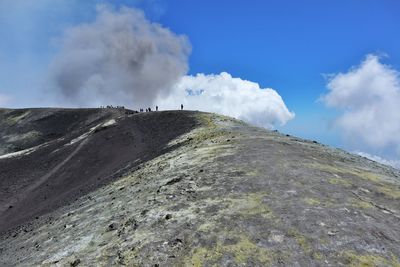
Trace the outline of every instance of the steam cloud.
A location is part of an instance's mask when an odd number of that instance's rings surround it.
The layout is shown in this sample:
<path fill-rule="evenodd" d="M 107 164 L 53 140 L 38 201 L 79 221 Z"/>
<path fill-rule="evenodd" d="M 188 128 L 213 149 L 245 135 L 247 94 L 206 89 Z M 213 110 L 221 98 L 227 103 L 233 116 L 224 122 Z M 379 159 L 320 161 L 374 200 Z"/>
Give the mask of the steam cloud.
<path fill-rule="evenodd" d="M 188 67 L 187 60 L 191 49 L 187 38 L 176 34 L 158 24 L 150 23 L 139 9 L 121 8 L 118 12 L 104 6 L 98 6 L 96 20 L 89 24 L 82 24 L 67 30 L 59 41 L 62 48 L 51 66 L 50 75 L 50 80 L 65 99 L 74 104 L 94 106 L 109 104 L 124 104 L 128 106 L 139 105 L 151 105 L 154 99 L 159 96 L 167 95 L 173 84 L 177 82 L 179 78 L 186 74 Z"/>
<path fill-rule="evenodd" d="M 182 103 L 191 109 L 204 110 L 219 113 L 241 119 L 256 125 L 272 129 L 274 125 L 279 124 L 283 125 L 289 120 L 293 118 L 295 114 L 288 110 L 280 95 L 274 90 L 270 88 L 266 88 L 262 89 L 257 83 L 236 78 L 225 72 L 220 73 L 222 74 L 214 75 L 197 74 L 196 76 L 185 76 L 175 85 L 167 98 L 159 100 L 165 108 L 175 109 Z"/>

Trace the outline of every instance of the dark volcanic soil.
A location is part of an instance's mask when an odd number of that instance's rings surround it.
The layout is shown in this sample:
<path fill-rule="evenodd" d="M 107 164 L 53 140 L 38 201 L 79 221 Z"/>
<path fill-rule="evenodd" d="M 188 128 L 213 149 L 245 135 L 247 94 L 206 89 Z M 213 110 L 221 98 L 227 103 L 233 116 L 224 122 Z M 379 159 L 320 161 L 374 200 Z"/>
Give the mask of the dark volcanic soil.
<path fill-rule="evenodd" d="M 164 148 L 169 141 L 195 127 L 195 121 L 185 112 L 178 112 L 174 111 L 127 115 L 125 110 L 109 109 L 22 109 L 20 110 L 0 110 L 0 232 L 6 231 L 33 220 L 71 202 L 93 190 L 114 180 L 130 169 L 165 152 Z M 1 155 L 8 153 L 24 150 L 24 155 Z"/>

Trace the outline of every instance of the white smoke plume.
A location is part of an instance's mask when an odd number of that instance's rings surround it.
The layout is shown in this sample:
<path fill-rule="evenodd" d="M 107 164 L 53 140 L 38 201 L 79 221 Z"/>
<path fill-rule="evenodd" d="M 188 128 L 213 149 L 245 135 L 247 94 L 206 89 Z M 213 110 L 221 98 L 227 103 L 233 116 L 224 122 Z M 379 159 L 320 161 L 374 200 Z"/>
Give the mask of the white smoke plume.
<path fill-rule="evenodd" d="M 65 100 L 74 105 L 83 106 L 93 106 L 111 104 L 123 104 L 130 107 L 140 105 L 146 106 L 151 105 L 155 97 L 168 95 L 170 89 L 188 70 L 188 58 L 191 48 L 186 37 L 174 33 L 158 24 L 149 22 L 140 10 L 124 7 L 116 11 L 106 6 L 98 6 L 96 20 L 91 23 L 83 24 L 67 29 L 63 35 L 58 41 L 61 47 L 60 52 L 54 60 L 50 70 L 50 81 L 61 94 Z"/>
<path fill-rule="evenodd" d="M 174 86 L 168 97 L 159 99 L 158 101 L 164 109 L 177 109 L 181 103 L 186 107 L 193 110 L 200 110 L 214 112 L 234 117 L 262 127 L 270 128 L 278 124 L 282 125 L 294 117 L 294 113 L 289 111 L 281 97 L 275 90 L 268 88 L 262 89 L 257 83 L 236 78 L 225 72 L 215 75 L 198 74 L 195 76 L 185 76 Z"/>

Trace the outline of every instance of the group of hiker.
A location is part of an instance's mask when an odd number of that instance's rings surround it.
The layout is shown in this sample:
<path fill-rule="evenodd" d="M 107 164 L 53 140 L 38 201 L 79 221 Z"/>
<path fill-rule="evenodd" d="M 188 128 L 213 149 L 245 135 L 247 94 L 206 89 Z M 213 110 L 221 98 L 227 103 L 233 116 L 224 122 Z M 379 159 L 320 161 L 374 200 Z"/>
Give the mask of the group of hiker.
<path fill-rule="evenodd" d="M 140 112 L 150 112 L 153 110 L 149 107 L 150 108 L 146 108 L 145 111 L 144 110 L 143 108 L 140 108 L 139 111 Z M 157 105 L 155 107 L 155 111 L 159 111 L 157 110 L 159 109 Z M 183 104 L 180 105 L 181 110 L 183 110 Z"/>
<path fill-rule="evenodd" d="M 104 108 L 111 109 L 109 108 L 120 109 L 125 109 L 125 107 L 123 106 L 118 106 L 108 105 L 106 106 L 100 106 L 100 108 Z"/>
<path fill-rule="evenodd" d="M 146 108 L 145 112 L 151 112 L 152 111 L 150 107 L 148 108 Z M 143 108 L 140 108 L 139 112 L 144 112 Z M 156 111 L 158 111 L 158 106 L 156 106 Z"/>
<path fill-rule="evenodd" d="M 116 106 L 108 105 L 106 106 L 100 106 L 100 108 L 104 108 L 111 109 L 109 108 L 120 109 L 125 109 L 125 107 L 123 106 Z M 149 106 L 147 109 L 146 107 L 145 111 L 144 110 L 142 107 L 141 109 L 140 107 L 139 112 L 147 112 L 151 112 L 152 110 Z M 155 109 L 155 111 L 158 111 L 158 107 L 156 104 Z M 181 104 L 180 107 L 181 110 L 183 110 L 183 104 Z"/>

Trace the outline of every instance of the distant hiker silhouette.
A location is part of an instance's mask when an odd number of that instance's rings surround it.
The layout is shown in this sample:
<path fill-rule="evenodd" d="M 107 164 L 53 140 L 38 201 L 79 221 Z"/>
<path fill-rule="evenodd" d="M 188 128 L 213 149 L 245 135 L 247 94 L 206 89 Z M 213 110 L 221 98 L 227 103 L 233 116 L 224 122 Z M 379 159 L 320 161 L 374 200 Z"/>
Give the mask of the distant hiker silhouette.
<path fill-rule="evenodd" d="M 158 106 L 156 106 L 156 111 L 158 111 Z"/>
<path fill-rule="evenodd" d="M 181 110 L 183 110 L 183 104 L 181 104 Z"/>

